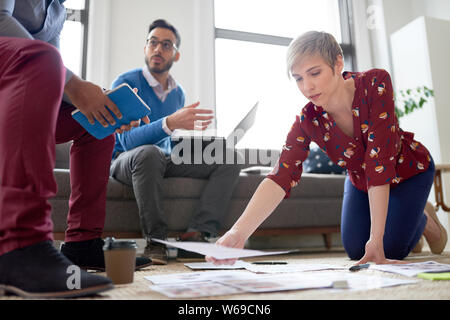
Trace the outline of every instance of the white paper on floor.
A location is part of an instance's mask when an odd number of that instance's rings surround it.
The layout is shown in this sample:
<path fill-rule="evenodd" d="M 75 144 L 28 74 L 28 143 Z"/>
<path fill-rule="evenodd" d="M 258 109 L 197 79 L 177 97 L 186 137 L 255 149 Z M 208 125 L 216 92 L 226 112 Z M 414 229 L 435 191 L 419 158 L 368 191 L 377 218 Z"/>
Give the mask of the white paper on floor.
<path fill-rule="evenodd" d="M 247 280 L 253 277 L 257 277 L 257 275 L 251 272 L 244 270 L 232 270 L 228 271 L 212 271 L 196 272 L 178 273 L 158 275 L 148 276 L 144 278 L 150 281 L 154 284 L 168 284 L 187 283 L 207 281 L 216 281 L 218 282 L 224 279 L 243 279 Z"/>
<path fill-rule="evenodd" d="M 215 296 L 235 294 L 242 293 L 240 289 L 224 285 L 223 284 L 211 281 L 207 281 L 203 282 L 196 282 L 195 286 L 190 283 L 169 284 L 165 284 L 150 286 L 151 289 L 155 291 L 165 295 L 171 298 L 196 298 L 210 296 Z"/>
<path fill-rule="evenodd" d="M 370 265 L 369 269 L 382 271 L 399 274 L 410 277 L 413 277 L 420 273 L 429 273 L 450 272 L 450 264 L 444 264 L 438 263 L 434 261 L 427 261 L 425 262 L 414 263 L 404 264 L 394 264 L 374 265 Z"/>
<path fill-rule="evenodd" d="M 268 265 L 250 264 L 245 267 L 246 270 L 257 273 L 288 273 L 308 271 L 332 270 L 347 269 L 347 267 L 340 266 L 327 264 L 307 264 L 290 263 L 283 265 Z"/>
<path fill-rule="evenodd" d="M 194 242 L 190 241 L 179 241 L 171 242 L 158 239 L 152 238 L 152 240 L 166 245 L 193 252 L 201 254 L 207 256 L 213 257 L 219 260 L 226 259 L 235 259 L 239 258 L 260 256 L 277 255 L 290 253 L 292 251 L 265 251 L 245 249 L 241 249 L 233 248 L 217 245 L 214 243 Z"/>
<path fill-rule="evenodd" d="M 215 265 L 214 263 L 208 262 L 203 262 L 185 263 L 184 265 L 189 268 L 195 270 L 231 270 L 242 269 L 246 269 L 247 265 L 248 266 L 252 264 L 241 260 L 237 260 L 233 265 Z"/>
<path fill-rule="evenodd" d="M 346 280 L 348 285 L 348 289 L 354 291 L 376 289 L 385 287 L 389 287 L 403 285 L 413 284 L 418 282 L 417 280 L 403 279 L 398 279 L 379 276 L 373 275 L 366 275 L 350 273 L 326 272 L 322 272 L 319 274 L 321 278 L 328 279 L 332 281 L 339 281 Z M 333 289 L 336 290 L 348 290 L 346 289 Z"/>
<path fill-rule="evenodd" d="M 362 275 L 350 273 L 334 272 L 307 273 L 303 272 L 276 274 L 258 274 L 242 270 L 228 270 L 224 271 L 210 271 L 183 273 L 178 273 L 166 275 L 148 276 L 145 278 L 154 284 L 151 289 L 172 298 L 192 298 L 216 295 L 224 295 L 241 293 L 270 292 L 292 290 L 314 289 L 325 288 L 332 288 L 333 282 L 338 281 L 347 281 L 348 285 L 348 289 L 332 289 L 335 290 L 365 290 L 416 283 L 418 280 L 408 280 L 388 278 L 371 275 Z"/>
<path fill-rule="evenodd" d="M 211 274 L 215 271 L 204 271 L 202 276 L 199 275 L 194 277 L 201 280 L 195 281 L 191 278 L 186 281 L 185 275 L 181 274 L 174 274 L 172 278 L 159 276 L 145 277 L 156 285 L 150 286 L 151 289 L 172 298 L 193 298 L 217 295 L 225 295 L 229 294 L 267 292 L 291 290 L 296 290 L 331 287 L 333 283 L 328 279 L 319 279 L 311 275 L 301 274 L 263 275 L 259 275 L 246 271 L 237 275 L 237 271 L 224 271 Z"/>
<path fill-rule="evenodd" d="M 314 289 L 332 287 L 332 281 L 329 279 L 318 277 L 314 275 L 302 273 L 287 274 L 268 274 L 260 275 L 252 279 L 245 280 L 241 279 L 228 279 L 219 281 L 223 284 L 231 286 L 240 289 L 244 292 L 258 293 L 263 292 L 285 291 L 290 290 L 295 290 Z"/>
<path fill-rule="evenodd" d="M 186 263 L 184 265 L 189 268 L 195 270 L 228 270 L 245 269 L 252 272 L 257 273 L 287 273 L 307 271 L 334 270 L 347 269 L 347 267 L 335 265 L 327 264 L 313 264 L 309 263 L 303 264 L 297 263 L 275 264 L 255 264 L 241 260 L 237 260 L 234 265 L 216 265 L 213 263 L 208 262 Z"/>

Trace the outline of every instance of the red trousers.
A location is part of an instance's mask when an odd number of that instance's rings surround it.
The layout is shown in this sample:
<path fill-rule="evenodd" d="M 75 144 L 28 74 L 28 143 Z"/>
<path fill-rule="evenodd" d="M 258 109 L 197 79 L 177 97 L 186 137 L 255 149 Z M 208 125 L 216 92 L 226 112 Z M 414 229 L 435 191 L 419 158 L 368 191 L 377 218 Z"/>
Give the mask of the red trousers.
<path fill-rule="evenodd" d="M 0 255 L 13 250 L 47 240 L 52 240 L 53 224 L 51 218 L 51 207 L 48 200 L 56 194 L 57 187 L 53 173 L 55 162 L 55 144 L 74 140 L 70 152 L 70 168 L 71 190 L 66 235 L 66 241 L 81 241 L 100 237 L 104 226 L 106 193 L 111 158 L 115 140 L 113 135 L 102 140 L 98 140 L 86 132 L 71 116 L 74 106 L 61 102 L 65 78 L 65 69 L 59 53 L 56 48 L 42 41 L 5 37 L 0 37 Z"/>

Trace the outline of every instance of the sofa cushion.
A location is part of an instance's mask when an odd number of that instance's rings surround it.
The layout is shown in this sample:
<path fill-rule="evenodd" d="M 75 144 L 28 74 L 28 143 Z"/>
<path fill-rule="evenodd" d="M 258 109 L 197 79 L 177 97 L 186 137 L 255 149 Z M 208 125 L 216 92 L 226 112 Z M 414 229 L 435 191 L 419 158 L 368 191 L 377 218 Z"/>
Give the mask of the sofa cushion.
<path fill-rule="evenodd" d="M 298 186 L 292 189 L 290 198 L 308 198 L 320 196 L 327 197 L 339 197 L 343 195 L 343 182 L 345 177 L 340 175 L 329 175 L 304 173 Z M 179 177 L 180 178 L 165 178 L 163 184 L 163 189 L 164 197 L 170 199 L 195 199 L 200 198 L 208 180 Z M 233 192 L 233 198 L 250 199 L 260 183 L 264 180 L 266 175 L 241 173 L 236 186 Z M 107 199 L 114 199 L 135 200 L 132 187 L 125 185 L 110 177 L 107 189 Z M 68 169 L 55 169 L 54 172 L 58 187 L 56 197 L 68 197 L 70 194 L 70 174 Z"/>
<path fill-rule="evenodd" d="M 72 144 L 72 142 L 69 142 L 61 144 L 57 144 L 55 148 L 55 160 L 56 158 L 55 164 L 55 168 L 59 168 L 68 169 L 69 167 L 69 158 L 70 148 Z"/>
<path fill-rule="evenodd" d="M 186 178 L 181 177 L 179 178 L 165 178 L 163 184 L 163 191 L 166 198 L 186 198 L 190 199 L 195 198 L 199 198 L 206 184 L 207 180 Z M 111 177 L 110 176 L 107 188 L 107 199 L 118 199 L 133 200 L 135 199 L 132 187 L 125 185 Z M 55 169 L 54 174 L 58 187 L 56 197 L 66 197 L 70 195 L 70 173 L 68 169 Z"/>
<path fill-rule="evenodd" d="M 277 207 L 272 215 L 262 224 L 260 228 L 282 228 L 336 226 L 340 225 L 340 215 L 345 175 L 329 175 L 304 173 L 300 184 L 292 190 L 290 198 L 285 200 Z M 163 186 L 164 194 L 163 207 L 167 217 L 169 231 L 185 231 L 193 214 L 195 213 L 201 194 L 208 180 L 185 178 L 165 178 Z M 131 188 L 111 178 L 108 184 L 107 193 L 105 231 L 124 232 L 135 232 L 140 230 L 140 224 L 137 205 Z M 223 223 L 224 230 L 230 228 L 243 212 L 256 189 L 265 176 L 260 174 L 249 174 L 241 173 Z M 65 231 L 68 208 L 68 200 L 70 193 L 70 186 L 69 171 L 65 169 L 55 169 L 55 176 L 58 186 L 58 193 L 50 202 L 52 206 L 52 217 L 56 233 Z"/>
<path fill-rule="evenodd" d="M 340 225 L 340 215 L 345 175 L 328 175 L 313 173 L 303 173 L 300 184 L 291 191 L 290 198 L 285 200 L 278 206 L 270 217 L 264 221 L 260 228 L 286 228 L 336 226 Z M 207 180 L 179 177 L 181 178 L 165 178 L 163 184 L 163 209 L 166 214 L 169 231 L 185 231 L 196 209 Z M 131 186 L 125 185 L 110 177 L 107 188 L 106 215 L 104 231 L 109 232 L 136 232 L 140 230 L 140 222 L 137 206 Z M 56 196 L 50 200 L 52 207 L 52 217 L 55 232 L 65 232 L 70 192 L 70 180 L 68 151 L 71 143 L 57 145 L 57 165 L 54 174 L 58 187 Z M 269 170 L 250 170 L 246 173 L 241 172 L 238 182 L 234 190 L 230 204 L 223 222 L 223 230 L 230 228 L 243 212 L 258 186 L 264 179 Z M 247 168 L 253 166 L 268 166 L 267 160 L 275 162 L 279 154 L 276 150 L 266 153 L 255 161 L 249 161 L 242 167 Z M 253 159 L 258 153 L 254 150 L 246 150 L 245 159 Z"/>

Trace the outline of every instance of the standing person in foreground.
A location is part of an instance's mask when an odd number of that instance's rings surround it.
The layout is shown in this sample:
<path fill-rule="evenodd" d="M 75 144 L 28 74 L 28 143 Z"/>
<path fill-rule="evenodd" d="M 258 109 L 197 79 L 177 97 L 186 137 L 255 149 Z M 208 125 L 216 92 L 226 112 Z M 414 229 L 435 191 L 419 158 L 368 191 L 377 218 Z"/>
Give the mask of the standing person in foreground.
<path fill-rule="evenodd" d="M 176 164 L 172 161 L 171 154 L 172 149 L 171 136 L 174 130 L 179 129 L 191 130 L 196 129 L 203 130 L 207 128 L 213 117 L 210 110 L 198 108 L 199 103 L 184 107 L 185 99 L 184 91 L 171 75 L 170 70 L 174 62 L 179 60 L 180 36 L 176 28 L 164 20 L 158 19 L 149 26 L 146 44 L 144 48 L 145 66 L 122 74 L 112 83 L 113 88 L 124 82 L 137 89 L 141 97 L 152 109 L 152 122 L 148 124 L 143 123 L 138 128 L 117 135 L 114 156 L 110 173 L 113 178 L 133 188 L 137 203 L 143 236 L 147 239 L 147 245 L 144 251 L 144 256 L 150 258 L 154 264 L 168 264 L 168 254 L 165 245 L 150 240 L 152 238 L 167 239 L 167 218 L 163 209 L 163 179 L 169 177 L 188 177 L 208 180 L 201 197 L 196 211 L 190 220 L 188 228 L 179 240 L 188 241 L 207 242 L 209 237 L 215 237 L 220 229 L 222 220 L 230 202 L 233 190 L 239 176 L 240 166 L 235 164 L 192 164 L 188 163 Z M 204 257 L 184 250 L 178 250 L 178 258 L 205 260 Z"/>
<path fill-rule="evenodd" d="M 98 85 L 83 80 L 64 67 L 58 50 L 60 34 L 67 14 L 62 0 L 0 0 L 0 294 L 5 291 L 29 298 L 57 298 L 87 295 L 111 289 L 113 285 L 110 279 L 89 273 L 73 267 L 105 269 L 101 238 L 105 219 L 106 190 L 109 174 L 109 167 L 115 139 L 113 135 L 99 141 L 85 131 L 70 115 L 77 107 L 93 124 L 94 118 L 104 125 L 114 124 L 112 113 L 121 118 L 120 111 Z M 62 255 L 53 245 L 53 224 L 51 218 L 51 207 L 47 200 L 56 194 L 57 187 L 53 172 L 55 161 L 55 144 L 71 141 L 70 162 L 71 195 L 69 202 L 68 223 Z M 140 267 L 150 264 L 150 259 L 139 258 L 135 264 Z M 139 124 L 135 122 L 121 127 L 119 133 Z M 72 275 L 78 278 L 77 285 L 69 286 Z"/>
<path fill-rule="evenodd" d="M 415 251 L 421 251 L 421 235 L 425 237 L 433 253 L 440 254 L 443 250 L 447 240 L 447 233 L 439 221 L 432 205 L 427 200 L 434 178 L 434 163 L 427 149 L 413 138 L 413 133 L 403 131 L 399 126 L 394 110 L 394 100 L 390 75 L 384 70 L 374 69 L 363 72 L 343 72 L 343 51 L 331 34 L 312 31 L 301 35 L 290 44 L 287 54 L 287 73 L 294 78 L 300 91 L 310 102 L 304 107 L 291 128 L 277 165 L 259 186 L 242 215 L 234 225 L 217 243 L 224 246 L 242 248 L 248 238 L 255 230 L 273 211 L 283 199 L 288 197 L 291 189 L 299 183 L 302 172 L 302 162 L 308 157 L 310 141 L 317 143 L 333 162 L 347 169 L 342 210 L 341 233 L 343 244 L 348 256 L 359 264 L 371 261 L 377 264 L 400 263 L 416 247 Z M 234 260 L 217 260 L 207 256 L 208 261 L 233 264 Z"/>

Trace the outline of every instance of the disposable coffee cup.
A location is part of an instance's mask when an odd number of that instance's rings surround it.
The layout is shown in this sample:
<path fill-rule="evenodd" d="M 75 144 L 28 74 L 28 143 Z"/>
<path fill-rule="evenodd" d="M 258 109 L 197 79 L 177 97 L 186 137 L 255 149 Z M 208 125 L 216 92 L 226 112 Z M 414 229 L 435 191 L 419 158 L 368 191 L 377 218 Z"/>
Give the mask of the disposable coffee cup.
<path fill-rule="evenodd" d="M 137 246 L 135 240 L 122 240 L 118 241 L 111 237 L 110 237 L 105 240 L 105 244 L 103 247 L 106 270 L 107 276 L 112 280 L 114 284 L 124 284 L 133 283 L 136 260 L 136 252 Z"/>

